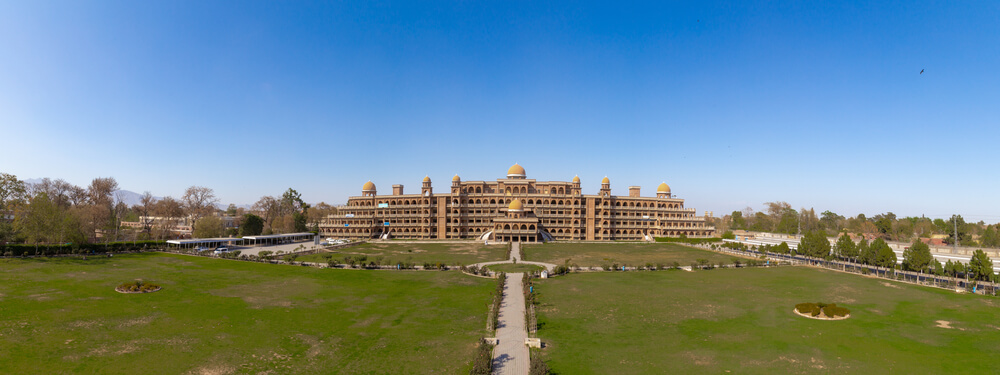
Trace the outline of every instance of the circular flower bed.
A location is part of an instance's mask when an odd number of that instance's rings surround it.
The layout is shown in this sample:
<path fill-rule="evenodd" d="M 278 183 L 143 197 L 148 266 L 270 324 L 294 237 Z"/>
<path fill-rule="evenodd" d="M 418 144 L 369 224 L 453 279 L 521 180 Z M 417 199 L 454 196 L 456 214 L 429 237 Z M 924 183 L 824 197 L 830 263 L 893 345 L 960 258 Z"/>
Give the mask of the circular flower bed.
<path fill-rule="evenodd" d="M 149 293 L 158 291 L 162 288 L 156 284 L 147 283 L 140 281 L 135 281 L 121 284 L 115 288 L 116 291 L 122 293 Z"/>
<path fill-rule="evenodd" d="M 842 320 L 850 317 L 850 310 L 846 308 L 837 306 L 836 304 L 814 303 L 802 303 L 796 305 L 793 311 L 797 314 L 804 317 L 823 320 Z"/>

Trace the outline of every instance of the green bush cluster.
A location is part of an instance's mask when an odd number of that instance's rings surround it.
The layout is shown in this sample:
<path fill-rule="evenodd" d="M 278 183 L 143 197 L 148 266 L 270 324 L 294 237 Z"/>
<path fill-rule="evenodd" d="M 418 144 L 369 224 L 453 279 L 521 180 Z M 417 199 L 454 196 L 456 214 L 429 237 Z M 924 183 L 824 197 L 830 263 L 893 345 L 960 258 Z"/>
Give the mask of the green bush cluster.
<path fill-rule="evenodd" d="M 470 375 L 489 375 L 492 371 L 492 354 L 493 346 L 494 345 L 487 343 L 485 339 L 480 341 L 473 362 L 473 366 L 470 372 Z"/>
<path fill-rule="evenodd" d="M 723 239 L 717 237 L 705 238 L 697 238 L 675 237 L 656 237 L 655 242 L 683 243 L 692 244 L 698 244 L 719 242 Z"/>
<path fill-rule="evenodd" d="M 90 243 L 57 244 L 49 245 L 15 244 L 8 244 L 0 245 L 0 255 L 17 257 L 24 256 L 45 255 L 43 256 L 76 254 L 89 254 L 111 252 L 115 252 L 136 251 L 150 249 L 166 248 L 166 241 L 129 241 L 130 242 Z"/>
<path fill-rule="evenodd" d="M 499 314 L 502 302 L 504 288 L 505 284 L 506 276 L 504 272 L 498 272 L 497 275 L 498 279 L 497 286 L 493 294 L 492 308 L 491 312 L 492 316 L 492 329 L 495 330 L 499 327 Z"/>
<path fill-rule="evenodd" d="M 829 318 L 846 316 L 850 313 L 849 309 L 843 307 L 839 307 L 835 304 L 815 303 L 800 303 L 795 306 L 796 311 L 803 314 L 809 314 L 810 316 L 817 317 L 821 312 Z"/>
<path fill-rule="evenodd" d="M 125 292 L 140 293 L 145 293 L 155 291 L 161 288 L 156 284 L 146 283 L 139 281 L 134 282 L 130 282 L 124 283 L 119 285 L 116 289 L 117 290 Z"/>
<path fill-rule="evenodd" d="M 540 350 L 536 349 L 531 349 L 529 356 L 530 360 L 529 375 L 546 375 L 550 374 L 550 370 L 545 362 L 542 360 Z"/>

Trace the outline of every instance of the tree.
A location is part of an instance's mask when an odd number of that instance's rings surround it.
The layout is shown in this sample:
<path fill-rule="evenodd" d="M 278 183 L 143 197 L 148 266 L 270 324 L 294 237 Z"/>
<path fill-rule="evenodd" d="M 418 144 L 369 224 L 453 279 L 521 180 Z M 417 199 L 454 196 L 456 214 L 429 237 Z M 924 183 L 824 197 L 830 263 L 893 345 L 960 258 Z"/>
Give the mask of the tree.
<path fill-rule="evenodd" d="M 16 232 L 15 227 L 8 218 L 15 212 L 17 208 L 25 203 L 27 199 L 27 188 L 24 182 L 18 179 L 13 175 L 5 173 L 0 173 L 0 243 L 11 241 L 14 239 Z"/>
<path fill-rule="evenodd" d="M 192 236 L 195 238 L 210 238 L 221 237 L 224 231 L 224 224 L 222 220 L 215 216 L 206 216 L 196 220 L 193 230 Z"/>
<path fill-rule="evenodd" d="M 214 194 L 214 190 L 210 188 L 198 186 L 192 186 L 187 188 L 182 198 L 183 206 L 192 217 L 194 221 L 216 210 L 215 204 L 219 201 Z"/>
<path fill-rule="evenodd" d="M 918 239 L 919 240 L 914 241 L 909 248 L 904 250 L 903 257 L 903 269 L 912 271 L 923 272 L 929 267 L 933 258 L 928 245 Z"/>
<path fill-rule="evenodd" d="M 774 247 L 774 252 L 784 254 L 788 254 L 790 253 L 790 249 L 787 243 L 785 242 L 781 242 L 781 243 Z"/>
<path fill-rule="evenodd" d="M 975 280 L 991 281 L 994 276 L 992 260 L 980 249 L 977 249 L 970 260 L 968 267 L 968 272 L 971 274 L 970 277 Z"/>
<path fill-rule="evenodd" d="M 880 267 L 891 268 L 895 268 L 897 260 L 897 257 L 885 241 L 879 238 L 874 240 L 871 245 L 871 249 L 875 252 L 875 265 Z"/>
<path fill-rule="evenodd" d="M 168 196 L 156 202 L 152 211 L 157 218 L 153 225 L 157 230 L 157 237 L 162 238 L 170 238 L 173 230 L 175 229 L 179 219 L 183 216 L 183 209 L 181 203 L 177 200 Z"/>
<path fill-rule="evenodd" d="M 858 257 L 858 250 L 856 245 L 849 235 L 847 233 L 843 233 L 838 240 L 836 244 L 835 251 L 837 256 L 843 259 L 848 259 L 853 260 Z"/>
<path fill-rule="evenodd" d="M 280 217 L 280 202 L 275 198 L 271 196 L 262 196 L 253 206 L 253 210 L 264 220 L 266 232 L 271 232 L 275 218 Z"/>
<path fill-rule="evenodd" d="M 859 242 L 857 248 L 859 255 L 858 260 L 862 263 L 868 265 L 875 265 L 875 255 L 876 253 L 873 249 L 868 243 L 866 238 L 862 238 Z"/>
<path fill-rule="evenodd" d="M 115 203 L 113 197 L 114 192 L 118 189 L 118 182 L 112 177 L 104 178 L 100 177 L 93 179 L 87 190 L 88 201 L 93 207 L 90 211 L 91 225 L 87 232 L 94 233 L 98 230 L 102 230 L 106 234 L 110 228 L 112 230 L 115 223 L 114 207 Z M 103 236 L 106 242 L 110 240 L 111 236 Z"/>
<path fill-rule="evenodd" d="M 262 218 L 256 215 L 252 214 L 244 214 L 241 226 L 240 227 L 240 236 L 250 236 L 259 235 L 263 232 L 264 222 Z"/>
<path fill-rule="evenodd" d="M 802 239 L 797 250 L 798 253 L 817 258 L 827 258 L 830 254 L 830 244 L 823 231 L 819 230 L 815 230 L 807 233 Z"/>
<path fill-rule="evenodd" d="M 931 263 L 931 270 L 935 275 L 940 276 L 944 275 L 944 268 L 940 262 L 936 259 L 934 259 Z"/>
<path fill-rule="evenodd" d="M 155 199 L 149 191 L 145 191 L 140 200 L 139 204 L 135 205 L 133 209 L 138 215 L 140 224 L 142 228 L 142 232 L 150 236 L 153 221 L 151 215 L 150 215 L 156 202 Z"/>
<path fill-rule="evenodd" d="M 746 228 L 746 224 L 742 212 L 738 211 L 733 211 L 731 214 L 731 229 L 742 229 Z"/>
<path fill-rule="evenodd" d="M 842 216 L 828 210 L 821 213 L 820 222 L 823 228 L 829 233 L 835 233 L 841 231 L 842 227 L 841 223 L 846 219 Z"/>

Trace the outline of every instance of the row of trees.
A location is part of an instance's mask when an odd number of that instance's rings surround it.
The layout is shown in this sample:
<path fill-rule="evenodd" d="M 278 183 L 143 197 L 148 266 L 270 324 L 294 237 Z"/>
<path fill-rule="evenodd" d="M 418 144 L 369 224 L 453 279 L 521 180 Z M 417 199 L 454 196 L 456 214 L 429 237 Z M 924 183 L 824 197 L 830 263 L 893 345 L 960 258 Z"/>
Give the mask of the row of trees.
<path fill-rule="evenodd" d="M 323 202 L 313 207 L 306 203 L 298 192 L 290 188 L 279 198 L 264 196 L 249 210 L 230 205 L 226 210 L 218 210 L 219 199 L 210 187 L 190 186 L 179 199 L 169 197 L 157 198 L 147 191 L 131 206 L 126 201 L 126 192 L 119 189 L 118 181 L 111 177 L 94 178 L 88 187 L 76 186 L 61 179 L 53 180 L 47 178 L 35 183 L 27 183 L 8 173 L 0 173 L 0 243 L 58 244 L 127 241 L 176 238 L 179 225 L 191 225 L 193 237 L 203 238 L 230 235 L 247 235 L 315 231 L 323 217 L 336 212 L 336 208 Z M 231 220 L 233 225 L 227 228 L 226 222 Z M 123 223 L 138 223 L 124 227 Z"/>
<path fill-rule="evenodd" d="M 884 268 L 896 269 L 898 258 L 887 243 L 879 237 L 870 242 L 863 238 L 857 244 L 847 233 L 843 233 L 832 247 L 825 233 L 819 229 L 807 233 L 801 240 L 797 249 L 791 250 L 785 241 L 767 250 L 778 253 L 802 255 L 829 260 L 836 259 Z M 968 275 L 972 280 L 998 281 L 998 275 L 994 273 L 992 260 L 980 249 L 976 250 L 967 265 L 960 262 L 949 261 L 943 265 L 932 256 L 929 245 L 916 239 L 904 252 L 901 264 L 903 270 L 924 273 L 932 273 L 938 275 Z"/>
<path fill-rule="evenodd" d="M 868 217 L 863 214 L 848 218 L 830 211 L 825 211 L 817 215 L 813 208 L 795 210 L 786 202 L 766 202 L 762 211 L 756 211 L 750 207 L 732 213 L 715 220 L 714 225 L 721 233 L 730 230 L 741 230 L 793 234 L 806 233 L 812 231 L 824 231 L 829 237 L 844 231 L 861 234 L 869 238 L 879 238 L 889 241 L 910 242 L 918 238 L 927 238 L 933 235 L 946 235 L 945 243 L 953 244 L 956 239 L 956 228 L 958 243 L 964 246 L 995 248 L 1000 248 L 1000 224 L 988 225 L 981 221 L 977 223 L 967 223 L 961 215 L 954 215 L 948 219 L 920 217 L 897 217 L 894 213 L 890 212 Z"/>

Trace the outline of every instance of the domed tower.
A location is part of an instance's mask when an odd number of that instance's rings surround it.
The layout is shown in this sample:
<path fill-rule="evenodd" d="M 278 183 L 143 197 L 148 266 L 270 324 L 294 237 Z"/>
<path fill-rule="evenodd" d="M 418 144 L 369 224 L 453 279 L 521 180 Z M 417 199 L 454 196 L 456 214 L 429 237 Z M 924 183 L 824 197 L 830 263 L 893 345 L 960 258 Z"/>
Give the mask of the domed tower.
<path fill-rule="evenodd" d="M 599 195 L 603 197 L 610 197 L 611 195 L 610 181 L 608 177 L 606 175 L 602 180 Z"/>
<path fill-rule="evenodd" d="M 671 196 L 671 190 L 669 186 L 669 185 L 664 182 L 658 186 L 656 194 L 657 198 L 670 198 Z"/>
<path fill-rule="evenodd" d="M 516 163 L 509 168 L 507 175 L 508 179 L 526 179 L 525 169 L 521 166 Z"/>
<path fill-rule="evenodd" d="M 454 194 L 460 194 L 461 190 L 461 181 L 460 177 L 456 174 L 453 178 L 452 180 L 451 193 Z"/>
<path fill-rule="evenodd" d="M 570 192 L 570 194 L 575 195 L 581 195 L 580 179 L 577 175 L 572 180 Z"/>
<path fill-rule="evenodd" d="M 364 184 L 362 188 L 362 196 L 368 196 L 373 197 L 375 196 L 377 192 L 375 184 L 373 183 L 370 180 Z"/>
<path fill-rule="evenodd" d="M 426 197 L 432 195 L 432 188 L 431 179 L 427 176 L 426 175 L 422 182 L 421 195 Z"/>
<path fill-rule="evenodd" d="M 508 207 L 507 214 L 508 218 L 518 218 L 522 216 L 524 212 L 522 202 L 518 199 L 514 199 Z"/>

